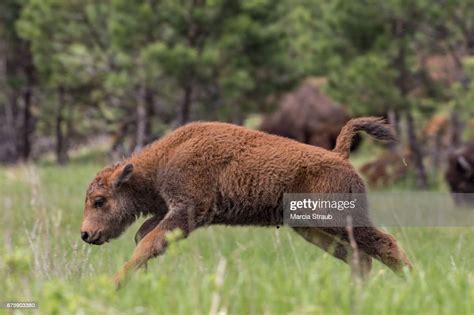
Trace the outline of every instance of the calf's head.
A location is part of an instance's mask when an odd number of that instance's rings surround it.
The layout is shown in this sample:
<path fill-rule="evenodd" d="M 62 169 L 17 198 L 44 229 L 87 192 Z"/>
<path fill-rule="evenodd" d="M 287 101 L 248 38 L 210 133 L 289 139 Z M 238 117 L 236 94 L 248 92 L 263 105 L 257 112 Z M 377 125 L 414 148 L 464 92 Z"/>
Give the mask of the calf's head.
<path fill-rule="evenodd" d="M 106 168 L 99 172 L 91 183 L 86 194 L 84 213 L 81 229 L 81 238 L 87 243 L 99 245 L 119 236 L 136 218 L 135 204 L 131 194 L 130 183 L 133 173 L 133 164 L 123 164 Z"/>

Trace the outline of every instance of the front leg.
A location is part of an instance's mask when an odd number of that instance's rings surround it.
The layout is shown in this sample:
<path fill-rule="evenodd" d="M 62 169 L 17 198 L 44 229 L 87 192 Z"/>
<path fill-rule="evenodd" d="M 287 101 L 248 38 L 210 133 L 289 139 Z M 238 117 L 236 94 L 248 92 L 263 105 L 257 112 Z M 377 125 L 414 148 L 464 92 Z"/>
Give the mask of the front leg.
<path fill-rule="evenodd" d="M 116 287 L 119 288 L 121 284 L 130 274 L 146 264 L 149 259 L 155 257 L 164 253 L 167 245 L 166 235 L 175 230 L 179 230 L 183 233 L 185 238 L 191 231 L 188 219 L 188 215 L 186 211 L 170 211 L 160 223 L 140 240 L 132 256 L 124 265 L 119 272 L 115 275 L 114 280 Z"/>
<path fill-rule="evenodd" d="M 145 221 L 138 230 L 136 234 L 135 235 L 135 243 L 137 246 L 139 242 L 150 232 L 158 225 L 163 218 L 162 216 L 153 216 Z M 143 266 L 145 271 L 147 271 L 147 264 L 146 262 Z"/>
<path fill-rule="evenodd" d="M 147 219 L 140 227 L 135 235 L 135 243 L 137 246 L 139 242 L 150 232 L 160 223 L 163 218 L 163 216 L 151 216 L 153 217 Z"/>

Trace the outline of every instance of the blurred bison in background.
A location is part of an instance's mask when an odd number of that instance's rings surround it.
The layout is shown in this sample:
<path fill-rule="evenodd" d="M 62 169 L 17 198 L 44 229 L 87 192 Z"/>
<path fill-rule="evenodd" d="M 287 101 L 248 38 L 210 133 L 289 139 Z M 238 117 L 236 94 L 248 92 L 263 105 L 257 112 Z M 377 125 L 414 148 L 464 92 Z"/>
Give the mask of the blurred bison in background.
<path fill-rule="evenodd" d="M 446 179 L 450 187 L 450 189 L 453 194 L 455 202 L 459 205 L 468 204 L 474 204 L 474 139 L 467 144 L 458 149 L 449 156 L 448 167 L 446 174 Z"/>
<path fill-rule="evenodd" d="M 431 168 L 435 171 L 440 170 L 438 169 L 448 163 L 453 149 L 460 147 L 460 143 L 462 142 L 463 134 L 470 139 L 474 138 L 474 119 L 470 119 L 463 123 L 458 122 L 459 126 L 455 126 L 449 113 L 439 113 L 432 116 L 427 122 L 422 130 L 421 137 L 425 150 L 425 154 L 431 159 Z"/>
<path fill-rule="evenodd" d="M 335 102 L 320 91 L 321 80 L 315 79 L 307 79 L 303 84 L 294 91 L 287 94 L 282 98 L 276 111 L 271 115 L 265 117 L 259 129 L 262 131 L 296 140 L 300 142 L 324 148 L 329 150 L 335 147 L 337 137 L 345 124 L 351 117 L 343 107 Z M 360 136 L 356 135 L 351 150 L 354 150 L 360 143 Z"/>

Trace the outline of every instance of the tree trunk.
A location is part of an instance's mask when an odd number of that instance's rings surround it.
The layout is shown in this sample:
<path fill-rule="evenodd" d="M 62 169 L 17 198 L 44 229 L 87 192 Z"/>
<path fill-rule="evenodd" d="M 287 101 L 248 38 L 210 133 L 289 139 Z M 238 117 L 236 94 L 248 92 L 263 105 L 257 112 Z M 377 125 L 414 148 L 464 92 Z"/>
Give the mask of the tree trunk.
<path fill-rule="evenodd" d="M 411 75 L 407 63 L 407 49 L 406 26 L 406 22 L 402 20 L 398 20 L 396 23 L 395 35 L 399 38 L 399 48 L 398 53 L 394 61 L 399 73 L 396 83 L 398 90 L 405 100 L 408 103 L 407 96 L 410 90 L 409 79 Z M 419 189 L 426 189 L 428 186 L 426 171 L 423 161 L 423 155 L 416 134 L 411 108 L 406 108 L 407 132 L 407 138 L 412 160 L 415 166 L 416 178 L 416 184 Z"/>
<path fill-rule="evenodd" d="M 183 99 L 180 109 L 178 123 L 179 126 L 185 125 L 189 120 L 190 109 L 192 101 L 192 88 L 191 84 L 185 85 Z"/>
<path fill-rule="evenodd" d="M 2 162 L 13 163 L 18 162 L 18 146 L 16 140 L 17 123 L 18 109 L 18 98 L 15 92 L 10 91 L 9 95 L 5 104 L 5 125 L 0 127 L 0 129 L 6 130 L 2 137 L 0 145 L 1 149 L 0 156 Z"/>
<path fill-rule="evenodd" d="M 136 109 L 136 134 L 135 147 L 133 148 L 133 152 L 137 152 L 141 150 L 144 146 L 145 145 L 146 133 L 146 126 L 147 122 L 146 115 L 146 110 L 142 100 L 138 105 Z"/>
<path fill-rule="evenodd" d="M 33 130 L 32 121 L 31 105 L 32 95 L 32 88 L 29 84 L 23 94 L 23 121 L 21 131 L 22 135 L 21 136 L 21 150 L 20 154 L 23 161 L 29 160 L 31 151 L 31 135 Z"/>
<path fill-rule="evenodd" d="M 432 168 L 432 173 L 436 174 L 436 172 L 440 169 L 441 165 L 441 161 L 443 160 L 442 139 L 443 133 L 441 132 L 437 132 L 434 136 L 431 152 Z"/>
<path fill-rule="evenodd" d="M 459 115 L 459 113 L 454 109 L 450 114 L 448 131 L 449 129 L 449 141 L 451 149 L 454 149 L 459 147 L 462 143 L 462 136 L 463 128 Z"/>
<path fill-rule="evenodd" d="M 0 111 L 0 118 L 4 121 L 0 126 L 0 162 L 11 163 L 16 162 L 18 157 L 15 133 L 17 129 L 16 127 L 17 99 L 17 95 L 10 88 L 8 81 L 8 67 L 7 44 L 4 38 L 0 37 Z"/>
<path fill-rule="evenodd" d="M 390 109 L 388 112 L 388 122 L 393 128 L 394 129 L 399 141 L 393 142 L 392 142 L 387 146 L 389 146 L 389 150 L 394 153 L 398 153 L 399 143 L 401 139 L 400 138 L 400 128 L 398 118 L 398 116 L 394 109 Z"/>
<path fill-rule="evenodd" d="M 241 106 L 237 105 L 233 104 L 235 105 L 230 105 L 233 106 L 231 121 L 231 123 L 238 125 L 243 125 L 245 119 L 242 108 Z"/>
<path fill-rule="evenodd" d="M 22 70 L 26 78 L 26 85 L 23 92 L 23 119 L 21 131 L 21 152 L 20 154 L 23 161 L 26 161 L 30 159 L 31 149 L 31 135 L 33 134 L 35 127 L 35 122 L 33 121 L 32 108 L 33 90 L 35 82 L 35 71 L 29 45 L 23 41 L 22 66 Z"/>
<path fill-rule="evenodd" d="M 421 151 L 419 143 L 416 135 L 414 123 L 412 115 L 409 110 L 406 112 L 407 126 L 407 130 L 408 142 L 410 150 L 412 156 L 411 158 L 414 164 L 416 175 L 416 184 L 419 189 L 426 189 L 428 186 L 428 182 L 426 172 L 423 161 L 423 155 Z"/>
<path fill-rule="evenodd" d="M 127 120 L 129 119 L 125 119 L 121 121 L 120 126 L 117 133 L 114 136 L 114 138 L 112 146 L 110 152 L 110 158 L 114 161 L 118 160 L 125 157 L 127 154 L 124 142 L 127 135 L 129 131 L 131 123 Z"/>
<path fill-rule="evenodd" d="M 146 118 L 145 139 L 145 144 L 147 144 L 153 141 L 154 140 L 153 129 L 153 118 L 155 114 L 154 103 L 154 95 L 152 90 L 146 87 L 144 99 L 146 110 Z"/>
<path fill-rule="evenodd" d="M 67 164 L 68 160 L 68 146 L 64 131 L 65 127 L 63 126 L 65 121 L 64 116 L 64 110 L 66 106 L 65 93 L 64 88 L 58 88 L 58 104 L 56 116 L 56 124 L 55 128 L 56 134 L 56 156 L 58 164 L 63 165 Z"/>

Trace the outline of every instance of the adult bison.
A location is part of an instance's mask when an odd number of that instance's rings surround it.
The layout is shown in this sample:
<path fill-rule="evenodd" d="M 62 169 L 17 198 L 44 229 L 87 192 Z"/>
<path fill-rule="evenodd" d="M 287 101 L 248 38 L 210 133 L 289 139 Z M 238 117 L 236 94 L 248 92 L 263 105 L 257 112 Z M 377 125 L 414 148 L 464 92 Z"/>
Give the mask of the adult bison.
<path fill-rule="evenodd" d="M 328 149 L 333 149 L 336 143 L 336 140 L 342 128 L 351 117 L 344 108 L 332 100 L 321 91 L 313 80 L 307 80 L 295 91 L 287 94 L 283 97 L 276 111 L 272 114 L 265 117 L 259 129 L 265 132 L 289 138 L 304 143 Z M 352 149 L 356 148 L 360 141 L 360 137 L 356 135 L 353 140 L 352 145 Z"/>
<path fill-rule="evenodd" d="M 455 202 L 459 205 L 466 204 L 474 204 L 474 141 L 471 141 L 449 155 L 447 172 L 445 176 L 448 183 L 453 194 Z"/>
<path fill-rule="evenodd" d="M 99 245 L 117 237 L 140 215 L 151 215 L 136 234 L 137 246 L 131 258 L 116 276 L 115 280 L 118 285 L 129 272 L 143 266 L 150 258 L 164 253 L 167 242 L 167 235 L 174 230 L 180 230 L 185 237 L 198 228 L 215 224 L 273 226 L 282 224 L 283 213 L 282 200 L 284 193 L 365 193 L 365 187 L 363 181 L 348 161 L 350 144 L 356 132 L 361 130 L 380 140 L 394 140 L 394 134 L 379 118 L 360 118 L 349 121 L 342 130 L 332 151 L 299 143 L 292 140 L 237 126 L 223 123 L 193 123 L 180 128 L 126 160 L 101 170 L 92 181 L 86 195 L 84 215 L 81 230 L 81 237 L 86 242 Z M 393 236 L 374 227 L 370 222 L 367 213 L 363 212 L 359 218 L 364 226 L 354 226 L 353 235 L 360 251 L 360 270 L 365 274 L 370 270 L 372 257 L 378 259 L 396 272 L 400 272 L 404 266 L 411 268 L 411 264 Z M 308 241 L 320 247 L 345 262 L 350 262 L 351 249 L 349 236 L 345 227 L 301 227 L 293 229 Z"/>

